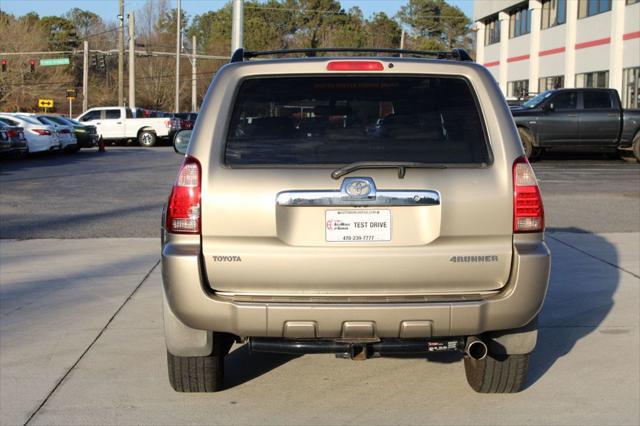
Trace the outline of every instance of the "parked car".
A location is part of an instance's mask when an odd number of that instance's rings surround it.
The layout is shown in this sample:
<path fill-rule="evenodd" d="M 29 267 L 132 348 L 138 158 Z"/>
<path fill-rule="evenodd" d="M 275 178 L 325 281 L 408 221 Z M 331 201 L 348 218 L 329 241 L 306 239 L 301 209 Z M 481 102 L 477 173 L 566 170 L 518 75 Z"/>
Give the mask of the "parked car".
<path fill-rule="evenodd" d="M 11 126 L 1 121 L 0 122 L 0 156 L 5 157 L 13 157 L 15 158 L 24 156 L 28 152 L 28 148 L 23 129 L 21 127 Z"/>
<path fill-rule="evenodd" d="M 527 160 L 513 120 L 496 81 L 485 67 L 466 60 L 467 53 L 456 50 L 441 60 L 396 56 L 407 51 L 373 48 L 372 53 L 392 53 L 387 57 L 312 57 L 245 61 L 242 49 L 234 53 L 231 64 L 220 69 L 209 88 L 199 115 L 207 124 L 177 133 L 174 148 L 185 156 L 163 213 L 162 248 L 165 335 L 169 380 L 174 390 L 186 392 L 219 391 L 223 386 L 224 360 L 233 342 L 246 342 L 253 352 L 328 353 L 359 360 L 380 356 L 450 351 L 463 351 L 467 381 L 477 392 L 517 392 L 525 382 L 529 359 L 537 341 L 537 317 L 544 300 L 549 279 L 550 253 L 545 241 L 543 204 L 534 172 Z M 308 57 L 330 49 L 307 49 Z M 383 130 L 371 132 L 382 121 Z"/>
<path fill-rule="evenodd" d="M 86 125 L 72 118 L 56 115 L 49 115 L 48 118 L 62 125 L 67 125 L 72 127 L 77 141 L 77 148 L 74 150 L 77 151 L 81 148 L 89 148 L 97 146 L 99 137 L 95 126 L 91 125 Z"/>
<path fill-rule="evenodd" d="M 50 115 L 36 114 L 27 114 L 43 124 L 53 126 L 57 131 L 61 145 L 61 149 L 66 152 L 77 152 L 79 148 L 73 125 L 55 120 Z"/>
<path fill-rule="evenodd" d="M 198 114 L 193 112 L 187 113 L 174 113 L 171 119 L 171 125 L 169 133 L 169 140 L 173 141 L 175 135 L 178 131 L 183 130 L 187 130 L 192 129 L 195 124 Z"/>
<path fill-rule="evenodd" d="M 29 153 L 35 153 L 49 151 L 57 151 L 61 149 L 61 144 L 56 129 L 50 125 L 44 125 L 38 121 L 31 117 L 17 113 L 0 113 L 0 121 L 10 125 L 24 128 L 24 134 L 28 144 Z"/>
<path fill-rule="evenodd" d="M 99 107 L 90 109 L 75 119 L 83 123 L 96 126 L 99 136 L 105 140 L 112 141 L 133 140 L 137 140 L 141 146 L 149 147 L 154 146 L 159 138 L 164 138 L 168 137 L 170 126 L 170 119 L 166 118 L 135 118 L 130 108 L 122 107 Z"/>
<path fill-rule="evenodd" d="M 511 111 L 526 153 L 528 157 L 535 157 L 547 149 L 559 149 L 576 148 L 590 150 L 620 150 L 624 158 L 640 162 L 640 110 L 622 109 L 617 90 L 611 89 L 579 88 L 581 89 L 558 89 L 546 91 L 537 95 L 519 107 L 512 107 Z"/>

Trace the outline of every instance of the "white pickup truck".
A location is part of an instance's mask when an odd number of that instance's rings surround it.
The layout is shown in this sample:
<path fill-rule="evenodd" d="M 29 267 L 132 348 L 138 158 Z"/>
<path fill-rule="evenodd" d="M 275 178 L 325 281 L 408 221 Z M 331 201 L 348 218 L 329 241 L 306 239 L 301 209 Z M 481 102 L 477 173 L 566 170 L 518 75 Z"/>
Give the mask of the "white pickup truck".
<path fill-rule="evenodd" d="M 150 147 L 154 145 L 159 138 L 164 138 L 168 136 L 170 130 L 171 122 L 170 118 L 138 118 L 134 116 L 134 112 L 130 108 L 124 107 L 96 107 L 88 110 L 77 118 L 78 121 L 96 126 L 97 132 L 102 139 L 115 141 L 120 140 L 137 140 L 141 146 Z"/>

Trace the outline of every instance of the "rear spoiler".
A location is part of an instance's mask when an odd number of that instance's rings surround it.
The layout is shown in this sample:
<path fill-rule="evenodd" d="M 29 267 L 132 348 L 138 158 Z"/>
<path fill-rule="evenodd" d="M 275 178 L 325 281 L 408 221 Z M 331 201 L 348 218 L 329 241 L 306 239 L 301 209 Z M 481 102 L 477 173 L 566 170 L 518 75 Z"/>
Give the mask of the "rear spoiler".
<path fill-rule="evenodd" d="M 467 52 L 463 49 L 459 48 L 455 48 L 450 51 L 433 51 L 381 48 L 316 48 L 294 49 L 255 51 L 247 51 L 243 48 L 238 48 L 233 54 L 230 61 L 231 63 L 240 62 L 260 56 L 281 56 L 293 54 L 302 54 L 306 57 L 315 57 L 319 53 L 356 53 L 360 54 L 369 53 L 387 53 L 394 57 L 399 57 L 406 55 L 413 57 L 429 57 L 439 59 L 470 62 L 473 61 Z"/>

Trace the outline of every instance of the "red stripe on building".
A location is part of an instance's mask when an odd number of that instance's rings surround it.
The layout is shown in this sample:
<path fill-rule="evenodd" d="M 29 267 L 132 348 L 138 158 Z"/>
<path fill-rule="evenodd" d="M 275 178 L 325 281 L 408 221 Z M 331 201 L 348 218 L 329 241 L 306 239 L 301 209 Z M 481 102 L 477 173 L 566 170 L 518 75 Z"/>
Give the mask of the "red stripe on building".
<path fill-rule="evenodd" d="M 634 32 L 628 33 L 623 35 L 623 40 L 628 40 L 636 38 L 640 38 L 640 31 L 636 31 L 638 32 Z"/>
<path fill-rule="evenodd" d="M 492 61 L 494 62 L 489 62 L 484 64 L 485 67 L 490 67 L 495 66 L 500 64 L 500 61 Z"/>
<path fill-rule="evenodd" d="M 518 56 L 512 57 L 507 59 L 507 62 L 515 62 L 523 60 L 528 60 L 530 57 L 529 53 L 525 55 Z"/>
<path fill-rule="evenodd" d="M 576 50 L 586 48 L 602 45 L 609 44 L 612 38 L 608 37 L 606 38 L 605 38 L 594 40 L 588 42 L 578 43 L 574 46 Z"/>
<path fill-rule="evenodd" d="M 544 56 L 556 54 L 565 52 L 565 47 L 559 47 L 561 48 L 557 48 L 541 51 L 539 52 L 539 56 Z"/>

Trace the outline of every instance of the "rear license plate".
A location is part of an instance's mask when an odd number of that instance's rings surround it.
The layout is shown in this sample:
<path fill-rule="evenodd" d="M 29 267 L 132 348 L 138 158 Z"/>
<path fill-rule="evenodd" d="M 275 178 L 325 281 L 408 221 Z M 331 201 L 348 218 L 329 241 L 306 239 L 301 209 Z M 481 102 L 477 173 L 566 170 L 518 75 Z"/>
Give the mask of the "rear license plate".
<path fill-rule="evenodd" d="M 391 210 L 360 210 L 327 210 L 325 214 L 325 229 L 326 241 L 331 242 L 358 242 L 391 241 Z"/>

